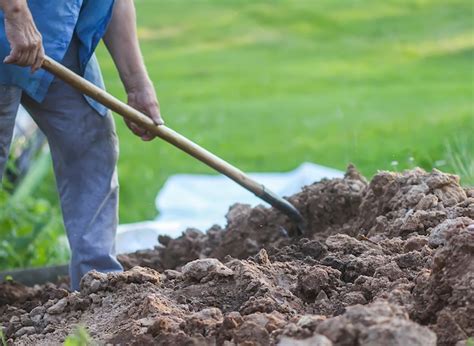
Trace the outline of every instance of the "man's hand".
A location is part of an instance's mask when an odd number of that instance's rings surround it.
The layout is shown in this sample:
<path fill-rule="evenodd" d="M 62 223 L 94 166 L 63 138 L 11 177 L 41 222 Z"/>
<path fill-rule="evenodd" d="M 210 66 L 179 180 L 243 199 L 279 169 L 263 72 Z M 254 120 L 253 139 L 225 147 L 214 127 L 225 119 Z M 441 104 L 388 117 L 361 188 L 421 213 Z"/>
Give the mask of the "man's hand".
<path fill-rule="evenodd" d="M 140 82 L 136 83 L 132 88 L 127 89 L 128 103 L 130 106 L 140 111 L 151 118 L 157 125 L 163 125 L 164 123 L 160 113 L 159 105 L 154 88 L 151 82 L 147 77 Z M 126 124 L 133 133 L 140 137 L 145 141 L 149 141 L 157 137 L 148 131 L 140 127 L 136 124 L 125 119 Z"/>
<path fill-rule="evenodd" d="M 136 14 L 133 0 L 116 0 L 111 21 L 104 37 L 104 41 L 118 69 L 122 81 L 128 96 L 128 104 L 132 107 L 140 111 L 148 116 L 158 125 L 163 125 L 158 102 L 153 85 L 149 79 L 141 53 L 137 36 L 136 23 Z M 152 140 L 155 136 L 145 129 L 141 128 L 136 124 L 126 121 L 127 126 L 131 129 L 133 133 L 139 136 L 146 141 Z"/>
<path fill-rule="evenodd" d="M 45 54 L 42 42 L 42 37 L 37 29 L 25 0 L 16 0 L 8 1 L 2 0 L 0 6 L 4 12 L 6 36 L 11 46 L 11 53 L 5 58 L 3 62 L 9 64 L 16 64 L 22 66 L 31 66 L 32 73 L 40 68 L 43 62 Z"/>

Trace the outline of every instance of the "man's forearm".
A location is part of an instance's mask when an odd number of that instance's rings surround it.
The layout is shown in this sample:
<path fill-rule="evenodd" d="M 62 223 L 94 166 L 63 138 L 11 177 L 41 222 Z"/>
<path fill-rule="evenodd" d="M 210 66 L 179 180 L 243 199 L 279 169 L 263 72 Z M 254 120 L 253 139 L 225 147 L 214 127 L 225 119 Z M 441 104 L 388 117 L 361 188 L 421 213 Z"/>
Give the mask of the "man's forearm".
<path fill-rule="evenodd" d="M 23 10 L 28 8 L 27 5 L 27 1 L 25 0 L 0 0 L 0 8 L 8 17 L 8 15 L 12 15 L 16 13 L 21 13 Z"/>
<path fill-rule="evenodd" d="M 104 37 L 104 41 L 113 59 L 118 70 L 123 84 L 127 93 L 128 104 L 134 108 L 141 111 L 152 119 L 155 123 L 159 125 L 164 123 L 161 117 L 158 102 L 154 88 L 148 76 L 141 53 L 138 40 L 136 26 L 136 14 L 133 0 L 116 0 L 114 6 L 113 15 L 107 31 Z M 146 130 L 130 122 L 126 122 L 128 126 L 133 132 L 144 140 L 152 140 L 155 136 Z"/>
<path fill-rule="evenodd" d="M 136 14 L 133 0 L 117 0 L 114 7 L 112 18 L 107 31 L 104 37 L 104 41 L 116 65 L 125 88 L 127 91 L 132 90 L 138 85 L 148 78 L 138 42 L 136 26 Z"/>

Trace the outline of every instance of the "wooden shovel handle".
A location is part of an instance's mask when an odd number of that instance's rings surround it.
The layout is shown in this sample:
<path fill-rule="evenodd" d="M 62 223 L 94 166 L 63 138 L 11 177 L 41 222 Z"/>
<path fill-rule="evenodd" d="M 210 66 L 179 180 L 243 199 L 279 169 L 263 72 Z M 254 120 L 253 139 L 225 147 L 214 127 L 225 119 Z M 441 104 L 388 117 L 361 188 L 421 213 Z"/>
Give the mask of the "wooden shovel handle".
<path fill-rule="evenodd" d="M 255 181 L 243 172 L 185 137 L 166 126 L 162 125 L 156 125 L 148 116 L 133 108 L 83 78 L 49 57 L 46 57 L 41 67 L 69 84 L 84 94 L 99 102 L 108 108 L 125 118 L 145 128 L 150 132 L 199 160 L 217 171 L 225 175 L 270 204 L 288 215 L 292 219 L 298 222 L 302 222 L 302 218 L 298 211 L 287 201 L 279 197 L 266 188 L 261 184 Z"/>

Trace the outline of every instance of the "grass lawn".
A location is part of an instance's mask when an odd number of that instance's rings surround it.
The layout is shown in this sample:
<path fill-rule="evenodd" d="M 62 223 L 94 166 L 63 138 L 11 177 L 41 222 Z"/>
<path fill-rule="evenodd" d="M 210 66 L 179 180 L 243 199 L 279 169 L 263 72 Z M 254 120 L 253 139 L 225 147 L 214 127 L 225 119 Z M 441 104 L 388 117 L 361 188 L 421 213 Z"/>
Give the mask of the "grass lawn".
<path fill-rule="evenodd" d="M 354 1 L 313 0 L 277 1 L 180 1 L 136 0 L 140 40 L 150 75 L 155 84 L 167 125 L 246 171 L 287 171 L 306 160 L 341 169 L 351 161 L 366 175 L 370 176 L 380 169 L 402 169 L 417 165 L 430 169 L 435 166 L 447 171 L 454 170 L 447 157 L 447 142 L 462 142 L 465 153 L 474 157 L 474 73 L 473 66 L 474 48 L 473 9 L 471 1 L 444 0 Z M 120 119 L 117 123 L 120 140 L 121 222 L 125 223 L 154 218 L 154 197 L 168 176 L 177 173 L 208 173 L 212 170 L 161 141 L 145 144 L 130 134 Z M 104 48 L 100 47 L 98 53 L 108 90 L 125 100 L 121 84 L 112 61 Z M 55 199 L 51 173 L 47 183 L 36 194 Z"/>

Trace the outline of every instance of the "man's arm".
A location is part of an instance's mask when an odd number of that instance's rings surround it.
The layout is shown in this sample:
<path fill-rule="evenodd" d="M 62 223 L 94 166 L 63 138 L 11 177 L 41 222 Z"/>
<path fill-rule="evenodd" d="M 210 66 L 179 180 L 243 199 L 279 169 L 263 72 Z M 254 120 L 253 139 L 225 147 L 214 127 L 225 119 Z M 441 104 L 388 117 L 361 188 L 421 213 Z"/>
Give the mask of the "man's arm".
<path fill-rule="evenodd" d="M 0 9 L 4 12 L 5 28 L 6 35 L 11 47 L 11 53 L 5 58 L 3 62 L 9 64 L 16 64 L 22 66 L 31 66 L 33 72 L 37 70 L 41 67 L 45 55 L 42 43 L 42 37 L 36 27 L 29 9 L 26 0 L 0 0 Z"/>
<path fill-rule="evenodd" d="M 126 91 L 129 105 L 141 111 L 152 119 L 156 124 L 161 125 L 164 123 L 160 115 L 159 105 L 153 85 L 148 76 L 139 46 L 136 27 L 136 14 L 133 0 L 116 0 L 111 21 L 104 37 L 104 41 L 114 61 Z M 127 125 L 133 132 L 144 140 L 150 140 L 155 137 L 147 131 L 132 123 L 126 121 Z"/>

